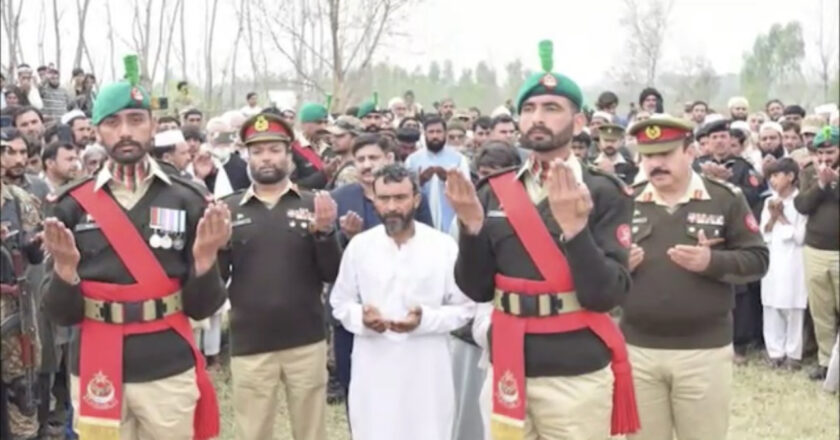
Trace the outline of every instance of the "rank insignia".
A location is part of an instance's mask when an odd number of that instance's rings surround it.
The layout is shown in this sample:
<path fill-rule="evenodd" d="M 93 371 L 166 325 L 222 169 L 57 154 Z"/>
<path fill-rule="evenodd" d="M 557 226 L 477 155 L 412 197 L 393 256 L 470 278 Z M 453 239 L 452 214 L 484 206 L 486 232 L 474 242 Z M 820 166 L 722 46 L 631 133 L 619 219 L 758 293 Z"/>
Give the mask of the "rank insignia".
<path fill-rule="evenodd" d="M 254 125 L 254 129 L 258 132 L 263 132 L 269 129 L 269 123 L 267 119 L 263 116 L 259 116 L 255 121 L 253 127 Z"/>
<path fill-rule="evenodd" d="M 659 126 L 655 125 L 651 125 L 645 129 L 645 134 L 649 139 L 654 140 L 655 140 L 661 137 L 661 130 Z"/>
<path fill-rule="evenodd" d="M 557 80 L 552 74 L 548 73 L 546 75 L 541 78 L 540 82 L 545 88 L 550 89 L 554 89 L 557 85 Z"/>

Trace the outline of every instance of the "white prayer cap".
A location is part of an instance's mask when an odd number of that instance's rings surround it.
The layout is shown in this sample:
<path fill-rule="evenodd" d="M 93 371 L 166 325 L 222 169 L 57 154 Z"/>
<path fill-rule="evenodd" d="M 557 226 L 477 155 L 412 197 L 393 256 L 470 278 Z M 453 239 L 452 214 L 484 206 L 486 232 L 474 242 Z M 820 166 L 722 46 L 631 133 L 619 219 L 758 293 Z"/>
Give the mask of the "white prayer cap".
<path fill-rule="evenodd" d="M 833 103 L 828 103 L 815 107 L 814 113 L 820 115 L 824 114 L 826 115 L 830 115 L 837 111 L 838 111 L 838 105 Z"/>
<path fill-rule="evenodd" d="M 727 107 L 731 109 L 732 108 L 737 106 L 749 108 L 749 104 L 748 100 L 744 97 L 738 96 L 737 97 L 733 97 L 729 99 Z"/>
<path fill-rule="evenodd" d="M 775 131 L 781 135 L 783 131 L 781 124 L 778 123 L 773 121 L 767 121 L 760 126 L 759 132 L 763 132 L 768 130 L 773 131 Z"/>
<path fill-rule="evenodd" d="M 746 135 L 749 135 L 751 131 L 749 123 L 745 121 L 737 120 L 739 121 L 733 121 L 730 125 L 730 129 L 737 129 L 741 131 Z"/>
<path fill-rule="evenodd" d="M 593 113 L 592 119 L 599 118 L 601 118 L 605 120 L 610 124 L 613 120 L 613 115 L 607 112 L 601 111 L 597 111 Z"/>
<path fill-rule="evenodd" d="M 230 126 L 224 118 L 220 117 L 214 117 L 209 120 L 206 125 L 206 131 L 210 136 L 209 137 L 218 132 L 223 132 L 230 131 Z"/>
<path fill-rule="evenodd" d="M 490 116 L 493 118 L 502 115 L 512 116 L 508 108 L 504 106 L 500 106 L 493 110 L 493 111 Z"/>
<path fill-rule="evenodd" d="M 60 119 L 60 123 L 64 125 L 68 125 L 73 120 L 77 118 L 87 118 L 86 114 L 80 110 L 76 109 L 68 112 L 62 115 Z"/>
<path fill-rule="evenodd" d="M 177 144 L 186 142 L 180 129 L 172 129 L 174 130 L 169 130 L 158 133 L 155 135 L 154 142 L 155 147 L 168 147 L 173 146 Z"/>
<path fill-rule="evenodd" d="M 726 118 L 722 115 L 717 113 L 712 113 L 714 114 L 709 114 L 705 116 L 704 120 L 702 125 L 706 125 L 715 122 L 725 119 Z"/>

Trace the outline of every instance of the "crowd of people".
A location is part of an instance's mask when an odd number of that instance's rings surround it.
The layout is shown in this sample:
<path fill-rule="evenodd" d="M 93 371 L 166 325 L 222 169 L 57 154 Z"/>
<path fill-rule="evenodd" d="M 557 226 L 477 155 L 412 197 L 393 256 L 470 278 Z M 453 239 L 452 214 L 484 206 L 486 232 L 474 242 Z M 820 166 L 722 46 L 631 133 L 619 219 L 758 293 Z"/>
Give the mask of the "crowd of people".
<path fill-rule="evenodd" d="M 292 435 L 295 440 L 326 440 L 326 404 L 345 404 L 354 440 L 602 439 L 625 433 L 633 440 L 726 438 L 733 367 L 761 359 L 768 367 L 798 371 L 816 354 L 809 377 L 837 393 L 840 239 L 838 235 L 840 134 L 836 103 L 807 109 L 773 99 L 760 110 L 741 96 L 717 110 L 701 100 L 670 109 L 657 89 L 645 88 L 627 114 L 619 113 L 619 98 L 603 91 L 590 109 L 575 81 L 554 71 L 542 45 L 543 70 L 529 77 L 516 98 L 486 114 L 445 97 L 425 110 L 410 90 L 380 106 L 377 95 L 341 112 L 315 101 L 284 109 L 249 92 L 242 107 L 210 116 L 189 97 L 189 83 L 180 82 L 174 110 L 152 110 L 151 97 L 130 71 L 124 80 L 97 88 L 95 77 L 75 68 L 68 88 L 54 67 L 16 66 L 14 83 L 2 83 L 2 391 L 3 439 L 205 439 L 219 435 L 219 408 L 208 371 L 221 366 L 223 346 L 229 349 L 236 439 L 273 439 L 280 388 L 285 390 Z"/>

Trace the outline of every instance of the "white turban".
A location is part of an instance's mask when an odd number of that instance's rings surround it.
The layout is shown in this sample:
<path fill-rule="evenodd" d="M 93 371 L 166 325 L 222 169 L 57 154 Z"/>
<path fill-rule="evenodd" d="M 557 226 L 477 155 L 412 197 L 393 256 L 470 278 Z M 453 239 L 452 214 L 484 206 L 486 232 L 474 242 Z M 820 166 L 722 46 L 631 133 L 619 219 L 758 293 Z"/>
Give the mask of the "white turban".
<path fill-rule="evenodd" d="M 592 119 L 596 118 L 600 118 L 605 120 L 609 123 L 613 123 L 613 115 L 609 113 L 602 111 L 597 111 L 593 113 Z"/>
<path fill-rule="evenodd" d="M 388 109 L 389 109 L 393 110 L 393 108 L 400 104 L 404 106 L 405 106 L 405 104 L 404 100 L 400 97 L 395 97 L 388 101 Z"/>
<path fill-rule="evenodd" d="M 730 98 L 727 105 L 729 109 L 730 109 L 737 106 L 749 108 L 749 104 L 748 100 L 744 97 L 734 97 Z"/>
<path fill-rule="evenodd" d="M 60 123 L 64 125 L 68 125 L 70 121 L 71 121 L 77 118 L 86 118 L 85 113 L 77 109 L 68 112 L 62 115 L 60 119 Z"/>

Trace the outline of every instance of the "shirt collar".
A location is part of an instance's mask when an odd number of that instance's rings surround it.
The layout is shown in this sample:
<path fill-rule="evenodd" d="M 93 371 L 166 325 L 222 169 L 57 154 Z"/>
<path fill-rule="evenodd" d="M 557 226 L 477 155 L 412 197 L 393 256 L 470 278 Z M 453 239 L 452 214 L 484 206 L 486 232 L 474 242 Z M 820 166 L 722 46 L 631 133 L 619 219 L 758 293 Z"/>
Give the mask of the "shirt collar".
<path fill-rule="evenodd" d="M 147 156 L 143 159 L 149 162 L 149 173 L 145 180 L 148 180 L 154 177 L 158 178 L 168 185 L 171 185 L 171 179 L 161 168 L 156 161 Z M 112 179 L 112 175 L 107 163 L 104 163 L 96 177 L 94 191 L 97 191 L 107 184 Z"/>
<path fill-rule="evenodd" d="M 707 190 L 705 183 L 698 173 L 692 171 L 692 176 L 688 187 L 685 193 L 677 203 L 677 205 L 687 203 L 692 200 L 710 200 L 711 197 Z M 652 184 L 648 182 L 642 192 L 636 197 L 635 201 L 639 203 L 654 203 L 663 206 L 668 206 L 660 196 Z"/>
<path fill-rule="evenodd" d="M 517 173 L 516 178 L 520 180 L 523 175 L 528 174 L 535 178 L 539 179 L 539 170 L 542 165 L 535 164 L 535 157 L 532 153 L 522 166 Z M 572 169 L 575 180 L 579 183 L 583 183 L 582 174 L 582 167 L 580 162 L 574 154 L 570 153 L 568 158 L 563 162 Z"/>
<path fill-rule="evenodd" d="M 609 160 L 615 165 L 626 163 L 626 161 L 621 153 L 617 153 L 611 158 L 607 156 L 603 153 L 600 153 L 595 162 L 599 162 L 603 160 Z"/>
<path fill-rule="evenodd" d="M 254 185 L 249 186 L 239 203 L 240 206 L 243 206 L 249 202 L 252 198 L 256 198 L 259 200 L 254 190 Z M 286 188 L 283 192 L 278 199 L 279 200 L 291 191 L 299 197 L 301 196 L 301 192 L 297 185 L 293 183 L 289 182 Z"/>

